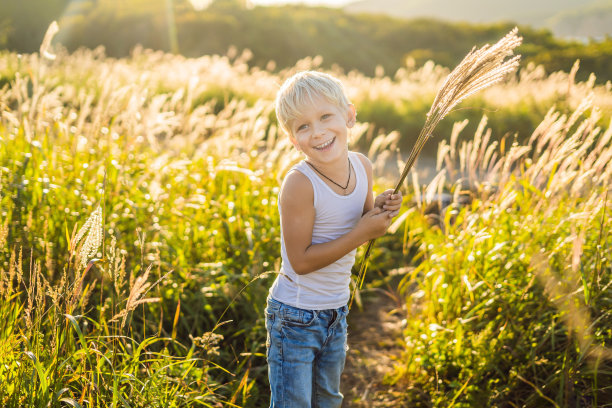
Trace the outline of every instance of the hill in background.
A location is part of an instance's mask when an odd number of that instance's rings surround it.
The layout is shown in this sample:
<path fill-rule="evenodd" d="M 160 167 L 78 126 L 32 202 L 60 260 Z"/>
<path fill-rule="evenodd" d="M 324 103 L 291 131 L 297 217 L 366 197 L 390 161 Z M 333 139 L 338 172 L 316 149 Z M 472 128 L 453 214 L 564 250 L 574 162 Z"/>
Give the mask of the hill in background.
<path fill-rule="evenodd" d="M 25 2 L 8 2 L 0 16 L 0 47 L 22 53 L 37 52 L 50 21 L 58 20 L 60 29 L 54 41 L 73 51 L 81 47 L 92 48 L 104 46 L 106 55 L 119 58 L 129 56 L 136 46 L 192 57 L 215 54 L 225 55 L 229 49 L 250 50 L 249 65 L 275 70 L 293 66 L 304 57 L 322 56 L 322 68 L 337 66 L 347 71 L 357 70 L 368 75 L 384 72 L 391 75 L 404 66 L 419 66 L 430 60 L 447 67 L 454 67 L 472 47 L 495 42 L 514 27 L 514 23 L 470 24 L 429 19 L 414 19 L 396 18 L 381 14 L 351 13 L 335 8 L 295 6 L 247 8 L 238 0 L 216 0 L 207 9 L 197 10 L 186 0 L 62 0 L 29 0 Z M 600 84 L 612 79 L 612 38 L 583 42 L 558 39 L 546 30 L 535 30 L 528 26 L 518 26 L 525 43 L 517 51 L 523 56 L 522 67 L 532 63 L 544 65 L 546 72 L 569 71 L 577 58 L 581 60 L 577 80 L 586 80 L 592 71 Z M 573 0 L 558 0 L 568 7 Z M 543 9 L 534 6 L 533 13 L 540 13 Z"/>
<path fill-rule="evenodd" d="M 475 23 L 489 23 L 503 21 L 510 21 L 539 28 L 546 28 L 552 30 L 555 35 L 577 38 L 602 38 L 607 35 L 612 35 L 612 0 L 516 0 L 509 2 L 505 0 L 464 0 L 460 1 L 446 0 L 361 0 L 349 4 L 343 8 L 348 12 L 354 12 L 381 13 L 396 17 L 409 18 L 424 17 Z"/>

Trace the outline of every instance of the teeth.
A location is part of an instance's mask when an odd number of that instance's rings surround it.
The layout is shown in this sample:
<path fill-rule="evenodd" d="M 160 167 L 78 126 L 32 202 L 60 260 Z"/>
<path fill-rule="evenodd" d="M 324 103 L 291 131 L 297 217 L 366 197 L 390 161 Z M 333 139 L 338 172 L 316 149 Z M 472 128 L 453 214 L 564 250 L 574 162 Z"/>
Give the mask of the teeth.
<path fill-rule="evenodd" d="M 314 147 L 317 149 L 322 149 L 328 146 L 333 142 L 335 138 L 334 138 L 330 140 L 329 141 L 317 146 Z"/>

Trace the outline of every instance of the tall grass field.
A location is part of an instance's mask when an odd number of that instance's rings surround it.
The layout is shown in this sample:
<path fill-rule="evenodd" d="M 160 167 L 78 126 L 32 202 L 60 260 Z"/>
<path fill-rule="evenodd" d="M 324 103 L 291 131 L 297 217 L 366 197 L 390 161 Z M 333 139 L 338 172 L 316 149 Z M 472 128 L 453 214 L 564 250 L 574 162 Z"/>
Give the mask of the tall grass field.
<path fill-rule="evenodd" d="M 302 157 L 275 124 L 273 100 L 279 85 L 294 71 L 319 67 L 320 58 L 308 58 L 281 72 L 248 67 L 249 52 L 188 58 L 138 48 L 126 59 L 108 58 L 102 49 L 23 55 L 0 51 L 0 407 L 265 407 L 269 402 L 263 310 L 268 289 L 279 268 L 280 241 L 277 196 L 284 173 Z M 575 81 L 578 62 L 572 71 L 545 75 L 539 66 L 524 66 L 515 77 L 463 102 L 436 131 L 419 164 L 404 183 L 405 206 L 388 233 L 374 248 L 364 289 L 391 281 L 403 298 L 401 349 L 392 375 L 384 380 L 402 391 L 399 407 L 612 407 L 612 85 Z M 350 148 L 364 152 L 373 160 L 377 192 L 392 187 L 436 93 L 449 71 L 429 62 L 421 67 L 407 66 L 390 75 L 336 71 L 357 109 L 359 123 L 352 131 Z M 359 297 L 350 314 L 359 314 Z"/>

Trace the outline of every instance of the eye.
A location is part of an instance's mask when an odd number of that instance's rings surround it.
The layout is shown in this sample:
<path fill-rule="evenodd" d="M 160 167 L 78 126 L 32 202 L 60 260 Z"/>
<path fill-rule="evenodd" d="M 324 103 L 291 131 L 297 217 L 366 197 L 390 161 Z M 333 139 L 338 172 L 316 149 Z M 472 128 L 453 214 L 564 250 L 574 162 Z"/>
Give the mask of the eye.
<path fill-rule="evenodd" d="M 333 115 L 329 113 L 325 113 L 327 114 L 323 114 L 321 117 L 322 120 L 324 120 L 329 118 Z"/>
<path fill-rule="evenodd" d="M 303 130 L 307 129 L 308 126 L 305 124 L 301 124 L 303 125 L 299 125 L 297 128 L 298 133 L 299 131 L 303 131 Z"/>

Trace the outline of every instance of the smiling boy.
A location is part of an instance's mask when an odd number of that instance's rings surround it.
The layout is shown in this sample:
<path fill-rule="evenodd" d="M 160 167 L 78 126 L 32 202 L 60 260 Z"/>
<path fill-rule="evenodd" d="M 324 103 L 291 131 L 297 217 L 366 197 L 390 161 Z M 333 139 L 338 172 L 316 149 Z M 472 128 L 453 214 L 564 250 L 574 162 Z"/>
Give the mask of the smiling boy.
<path fill-rule="evenodd" d="M 385 234 L 391 221 L 399 212 L 402 199 L 401 193 L 392 196 L 393 190 L 387 190 L 374 199 L 372 192 L 372 165 L 364 155 L 348 150 L 349 132 L 356 122 L 356 108 L 348 101 L 341 82 L 328 74 L 305 70 L 289 78 L 277 92 L 276 113 L 281 128 L 305 158 L 287 173 L 279 194 L 279 210 L 281 222 L 281 270 L 270 290 L 266 311 L 268 373 L 271 387 L 271 407 L 340 407 L 343 397 L 340 391 L 340 379 L 346 356 L 348 302 L 350 295 L 349 284 L 357 246 Z"/>

